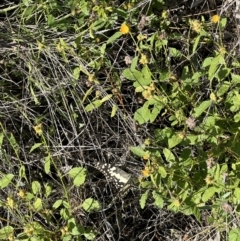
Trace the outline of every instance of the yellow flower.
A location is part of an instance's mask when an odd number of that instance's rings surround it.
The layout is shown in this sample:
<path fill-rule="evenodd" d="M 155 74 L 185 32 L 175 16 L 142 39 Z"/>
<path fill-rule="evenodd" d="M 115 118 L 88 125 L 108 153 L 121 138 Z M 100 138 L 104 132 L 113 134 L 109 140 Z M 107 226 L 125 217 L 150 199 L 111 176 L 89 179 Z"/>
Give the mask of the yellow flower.
<path fill-rule="evenodd" d="M 143 91 L 142 94 L 144 98 L 148 100 L 149 98 L 150 100 L 151 95 L 152 97 L 151 90 L 147 89 Z"/>
<path fill-rule="evenodd" d="M 24 190 L 20 189 L 18 193 L 18 197 L 19 195 L 22 199 L 23 198 L 25 197 L 25 193 Z"/>
<path fill-rule="evenodd" d="M 142 175 L 145 177 L 149 177 L 151 173 L 150 167 L 145 166 L 145 168 L 146 169 L 142 170 Z"/>
<path fill-rule="evenodd" d="M 150 158 L 150 154 L 149 151 L 146 151 L 142 157 L 144 160 L 148 160 Z"/>
<path fill-rule="evenodd" d="M 190 20 L 190 25 L 192 30 L 198 33 L 200 33 L 201 32 L 203 28 L 202 23 L 201 23 L 197 20 Z"/>
<path fill-rule="evenodd" d="M 216 24 L 217 23 L 219 22 L 220 18 L 220 16 L 218 15 L 214 15 L 213 17 L 212 15 L 211 21 Z"/>
<path fill-rule="evenodd" d="M 145 154 L 142 158 L 145 160 L 148 160 L 149 159 L 149 155 Z"/>
<path fill-rule="evenodd" d="M 152 143 L 151 142 L 150 138 L 147 138 L 144 142 L 145 145 L 148 146 Z"/>
<path fill-rule="evenodd" d="M 7 205 L 12 208 L 14 207 L 14 203 L 13 198 L 12 200 L 9 196 L 7 199 Z"/>
<path fill-rule="evenodd" d="M 133 4 L 129 3 L 127 4 L 123 4 L 123 7 L 125 10 L 130 9 L 133 7 Z"/>
<path fill-rule="evenodd" d="M 179 132 L 178 135 L 179 138 L 183 140 L 185 137 L 185 133 L 183 132 Z"/>
<path fill-rule="evenodd" d="M 209 175 L 205 178 L 205 181 L 208 186 L 209 185 L 214 183 L 214 178 Z"/>
<path fill-rule="evenodd" d="M 210 99 L 214 102 L 218 101 L 217 100 L 216 95 L 212 92 L 210 95 Z"/>
<path fill-rule="evenodd" d="M 10 234 L 9 234 L 7 238 L 9 241 L 13 241 L 17 239 L 14 238 L 14 234 L 12 233 Z"/>
<path fill-rule="evenodd" d="M 137 37 L 138 40 L 141 41 L 148 38 L 146 37 L 148 36 L 141 34 L 139 34 Z"/>
<path fill-rule="evenodd" d="M 178 208 L 181 206 L 179 205 L 181 205 L 179 200 L 177 199 L 176 199 L 173 201 L 173 205 Z"/>
<path fill-rule="evenodd" d="M 166 10 L 162 12 L 162 17 L 163 19 L 167 19 L 168 15 L 168 10 L 167 12 Z"/>
<path fill-rule="evenodd" d="M 140 58 L 139 62 L 144 65 L 148 64 L 148 60 L 146 55 L 142 54 L 141 56 L 141 60 Z"/>
<path fill-rule="evenodd" d="M 127 5 L 127 9 L 131 9 L 133 6 L 133 4 L 132 3 L 128 3 Z"/>
<path fill-rule="evenodd" d="M 130 29 L 128 25 L 124 22 L 121 26 L 120 31 L 122 34 L 128 34 L 130 31 Z"/>
<path fill-rule="evenodd" d="M 40 135 L 40 137 L 43 133 L 42 127 L 42 123 L 39 124 L 33 127 L 34 131 L 35 129 L 36 134 Z"/>
<path fill-rule="evenodd" d="M 223 46 L 220 46 L 219 49 L 219 54 L 223 56 L 225 55 L 227 51 L 226 50 Z"/>
<path fill-rule="evenodd" d="M 29 227 L 25 227 L 24 229 L 24 233 L 29 237 L 33 235 L 32 234 L 34 230 L 34 228 L 30 226 Z"/>
<path fill-rule="evenodd" d="M 67 226 L 65 226 L 60 229 L 60 230 L 62 234 L 62 236 L 67 236 L 65 235 L 69 234 L 69 231 Z"/>

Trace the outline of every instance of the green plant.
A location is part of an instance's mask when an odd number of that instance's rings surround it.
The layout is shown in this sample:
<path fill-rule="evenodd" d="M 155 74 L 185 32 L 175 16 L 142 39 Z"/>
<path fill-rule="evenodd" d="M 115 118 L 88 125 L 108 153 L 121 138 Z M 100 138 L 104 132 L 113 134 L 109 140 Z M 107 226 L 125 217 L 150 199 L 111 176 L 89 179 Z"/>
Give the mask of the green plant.
<path fill-rule="evenodd" d="M 95 234 L 92 230 L 85 228 L 75 220 L 74 215 L 75 209 L 82 208 L 87 212 L 95 211 L 100 209 L 100 204 L 92 198 L 88 198 L 81 203 L 79 203 L 77 207 L 73 207 L 71 203 L 71 199 L 69 191 L 64 183 L 63 178 L 70 178 L 72 181 L 71 188 L 78 188 L 84 184 L 87 173 L 87 169 L 80 167 L 76 167 L 71 169 L 65 174 L 58 169 L 56 163 L 52 157 L 49 148 L 44 149 L 48 153 L 44 160 L 44 166 L 45 174 L 49 174 L 51 166 L 56 167 L 58 178 L 60 179 L 62 186 L 62 198 L 57 200 L 52 197 L 56 191 L 53 190 L 53 186 L 49 181 L 39 180 L 34 180 L 30 181 L 26 173 L 26 166 L 19 160 L 20 168 L 17 174 L 7 173 L 9 174 L 1 173 L 0 186 L 1 190 L 14 188 L 15 192 L 1 200 L 0 206 L 12 216 L 14 221 L 0 229 L 0 233 L 1 239 L 16 240 L 72 240 L 78 238 L 75 240 L 81 240 L 81 236 L 83 236 L 88 240 L 92 240 L 95 238 Z M 7 133 L 2 128 L 1 141 L 1 146 L 4 142 L 8 141 L 17 156 L 19 152 L 18 145 L 13 135 Z M 41 136 L 42 142 L 37 143 L 31 148 L 30 152 L 34 152 L 47 145 L 46 141 L 44 137 L 44 132 L 40 124 L 34 127 L 37 134 Z M 56 216 L 58 212 L 62 220 L 56 227 Z M 2 154 L 4 154 L 4 150 L 2 148 Z M 2 221 L 6 221 L 3 217 Z"/>

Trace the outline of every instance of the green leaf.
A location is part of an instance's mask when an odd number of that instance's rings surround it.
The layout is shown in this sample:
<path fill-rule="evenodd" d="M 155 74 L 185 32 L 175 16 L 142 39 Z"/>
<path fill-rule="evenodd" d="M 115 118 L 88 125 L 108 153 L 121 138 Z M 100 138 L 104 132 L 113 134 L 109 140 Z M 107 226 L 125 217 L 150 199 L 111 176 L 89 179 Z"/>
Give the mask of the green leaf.
<path fill-rule="evenodd" d="M 126 69 L 124 69 L 123 73 L 122 71 L 122 76 L 129 80 L 136 81 L 137 79 L 141 79 L 142 77 L 142 73 L 140 71 L 136 70 L 132 70 L 128 68 Z"/>
<path fill-rule="evenodd" d="M 36 149 L 43 145 L 43 143 L 37 143 L 35 144 L 31 147 L 30 152 L 31 153 Z"/>
<path fill-rule="evenodd" d="M 198 35 L 195 39 L 193 47 L 192 54 L 195 54 L 196 50 L 200 40 L 201 36 L 202 35 Z"/>
<path fill-rule="evenodd" d="M 238 114 L 234 115 L 234 122 L 236 122 L 236 123 L 240 121 L 240 113 L 236 113 Z"/>
<path fill-rule="evenodd" d="M 108 94 L 110 95 L 106 95 L 102 100 L 101 98 L 100 102 L 103 103 L 108 100 L 112 98 L 112 94 Z"/>
<path fill-rule="evenodd" d="M 234 196 L 238 199 L 236 200 L 240 200 L 240 189 L 238 186 L 236 189 L 235 187 L 234 194 Z"/>
<path fill-rule="evenodd" d="M 153 109 L 150 113 L 150 114 L 149 118 L 150 116 L 150 122 L 153 123 L 159 114 L 160 112 L 164 107 L 160 105 L 154 105 Z"/>
<path fill-rule="evenodd" d="M 80 75 L 81 69 L 82 68 L 76 67 L 73 71 L 73 78 L 76 80 L 78 80 Z"/>
<path fill-rule="evenodd" d="M 52 14 L 48 14 L 48 18 L 47 23 L 50 27 L 51 26 L 55 23 L 55 19 L 53 15 Z"/>
<path fill-rule="evenodd" d="M 210 188 L 206 189 L 202 196 L 202 201 L 205 202 L 206 202 L 212 198 L 215 193 L 216 189 L 215 187 L 208 187 Z"/>
<path fill-rule="evenodd" d="M 220 26 L 221 30 L 226 26 L 227 22 L 227 18 L 221 18 L 220 22 Z"/>
<path fill-rule="evenodd" d="M 93 22 L 93 25 L 92 23 L 91 28 L 95 31 L 99 30 L 99 29 L 103 28 L 106 23 L 106 21 L 105 21 L 101 18 Z"/>
<path fill-rule="evenodd" d="M 112 108 L 111 117 L 114 117 L 116 114 L 118 107 L 117 105 L 113 105 Z"/>
<path fill-rule="evenodd" d="M 142 193 L 139 203 L 140 203 L 140 207 L 143 209 L 145 207 L 148 196 L 148 194 L 149 190 L 147 190 L 143 195 Z"/>
<path fill-rule="evenodd" d="M 182 142 L 182 138 L 179 137 L 179 135 L 174 135 L 168 139 L 168 148 L 170 149 L 176 146 Z"/>
<path fill-rule="evenodd" d="M 139 86 L 149 86 L 147 85 L 151 84 L 152 80 L 151 78 L 149 79 L 150 78 L 145 78 L 141 75 L 142 76 L 136 77 L 136 80 L 133 85 L 135 88 Z"/>
<path fill-rule="evenodd" d="M 224 81 L 221 86 L 218 90 L 217 92 L 217 96 L 221 96 L 225 94 L 229 89 L 231 85 L 229 82 L 225 81 Z"/>
<path fill-rule="evenodd" d="M 11 182 L 14 177 L 14 175 L 12 174 L 6 174 L 8 175 L 4 175 L 0 180 L 0 187 L 3 188 L 7 187 Z"/>
<path fill-rule="evenodd" d="M 161 165 L 158 169 L 158 173 L 160 174 L 162 178 L 165 178 L 167 175 L 167 173 L 164 167 L 162 166 Z"/>
<path fill-rule="evenodd" d="M 194 115 L 195 117 L 199 117 L 205 110 L 209 108 L 209 107 L 212 103 L 212 101 L 203 101 L 198 107 L 194 108 L 194 113 L 195 111 Z"/>
<path fill-rule="evenodd" d="M 154 191 L 153 191 L 152 195 L 153 194 L 154 201 L 155 199 L 154 204 L 160 209 L 162 209 L 164 205 L 164 202 L 162 198 L 159 194 Z"/>
<path fill-rule="evenodd" d="M 191 135 L 187 135 L 186 138 L 189 142 L 190 140 L 190 145 L 195 145 L 196 144 L 198 140 L 198 136 L 197 135 L 189 134 Z"/>
<path fill-rule="evenodd" d="M 30 85 L 30 91 L 36 105 L 40 105 L 41 104 L 38 99 L 38 98 L 35 93 L 34 91 L 34 87 L 33 89 L 32 85 Z M 34 81 L 36 80 L 31 80 Z"/>
<path fill-rule="evenodd" d="M 16 154 L 18 155 L 19 147 L 19 146 L 14 136 L 11 134 L 9 140 L 10 143 Z"/>
<path fill-rule="evenodd" d="M 2 147 L 3 139 L 4 139 L 4 135 L 1 131 L 0 136 L 0 149 Z"/>
<path fill-rule="evenodd" d="M 32 0 L 23 0 L 22 2 L 26 8 L 27 7 L 30 5 L 31 1 Z"/>
<path fill-rule="evenodd" d="M 75 186 L 79 186 L 83 184 L 85 181 L 87 173 L 87 170 L 85 168 L 79 167 L 74 167 L 76 168 L 72 168 L 68 173 L 69 176 L 75 180 L 73 182 Z"/>
<path fill-rule="evenodd" d="M 95 232 L 94 234 L 93 230 L 89 230 L 87 233 L 86 230 L 83 234 L 86 239 L 89 240 L 94 240 L 96 237 Z"/>
<path fill-rule="evenodd" d="M 114 34 L 108 39 L 107 44 L 109 44 L 113 42 L 117 39 L 122 36 L 121 32 L 117 32 Z"/>
<path fill-rule="evenodd" d="M 209 116 L 205 119 L 205 123 L 204 128 L 208 129 L 212 129 L 216 124 L 216 122 L 215 117 L 211 116 Z"/>
<path fill-rule="evenodd" d="M 86 91 L 82 101 L 82 105 L 84 103 L 88 96 L 92 93 L 93 87 L 94 86 L 91 87 Z"/>
<path fill-rule="evenodd" d="M 45 191 L 45 196 L 48 197 L 52 192 L 52 187 L 47 184 L 44 185 Z"/>
<path fill-rule="evenodd" d="M 147 105 L 144 105 L 144 106 L 140 108 L 135 112 L 134 117 L 135 120 L 138 121 L 138 122 L 140 125 L 146 123 L 149 119 L 150 115 L 150 111 Z"/>
<path fill-rule="evenodd" d="M 32 14 L 35 9 L 35 7 L 33 4 L 32 6 L 26 7 L 23 12 L 22 15 L 22 17 L 26 18 L 26 20 L 30 19 L 30 18 Z M 15 6 L 18 7 L 18 5 Z"/>
<path fill-rule="evenodd" d="M 143 86 L 146 86 L 152 83 L 151 73 L 147 65 L 143 67 L 141 72 L 142 72 L 143 79 L 142 79 L 140 83 L 142 87 Z"/>
<path fill-rule="evenodd" d="M 107 45 L 104 43 L 100 48 L 101 57 L 102 56 L 106 55 L 105 54 Z"/>
<path fill-rule="evenodd" d="M 131 152 L 140 157 L 143 157 L 145 154 L 145 152 L 143 148 L 139 146 L 135 147 L 130 147 Z"/>
<path fill-rule="evenodd" d="M 151 188 L 152 186 L 152 182 L 150 181 L 142 181 L 140 184 L 141 187 L 144 188 Z"/>
<path fill-rule="evenodd" d="M 208 66 L 212 63 L 213 57 L 210 57 L 206 58 L 203 62 L 202 67 L 207 67 Z"/>
<path fill-rule="evenodd" d="M 240 106 L 240 96 L 237 90 L 235 92 L 234 90 L 234 95 L 231 99 L 232 105 L 230 108 L 231 111 L 234 112 L 239 110 Z"/>
<path fill-rule="evenodd" d="M 229 232 L 229 236 L 228 240 L 231 241 L 240 241 L 240 228 L 234 228 Z"/>
<path fill-rule="evenodd" d="M 214 58 L 213 59 L 210 65 L 208 72 L 208 79 L 211 81 L 213 78 L 216 72 L 219 65 L 225 63 L 225 61 L 223 57 L 221 56 L 223 55 L 218 54 L 220 55 L 218 55 Z"/>
<path fill-rule="evenodd" d="M 100 209 L 101 207 L 98 201 L 95 200 L 91 198 L 89 198 L 85 200 L 82 205 L 83 209 L 88 212 L 96 211 Z"/>
<path fill-rule="evenodd" d="M 46 174 L 48 174 L 50 171 L 51 161 L 51 157 L 49 156 L 47 156 L 44 161 L 44 169 Z"/>
<path fill-rule="evenodd" d="M 221 67 L 219 71 L 217 72 L 217 76 L 216 76 L 219 81 L 224 80 L 225 80 L 230 73 L 231 69 L 229 68 Z"/>
<path fill-rule="evenodd" d="M 21 165 L 20 169 L 19 170 L 19 177 L 22 178 L 28 179 L 26 177 L 25 166 Z"/>
<path fill-rule="evenodd" d="M 148 86 L 139 86 L 135 88 L 135 92 L 137 93 L 142 92 L 148 88 Z"/>
<path fill-rule="evenodd" d="M 75 220 L 73 217 L 69 219 L 68 222 L 68 226 L 67 224 L 69 232 L 71 232 L 71 234 L 75 236 L 78 235 L 83 234 L 84 230 L 84 229 L 81 225 L 77 225 Z"/>
<path fill-rule="evenodd" d="M 35 202 L 34 201 L 33 205 L 36 211 L 40 211 L 43 207 L 42 204 L 42 200 L 39 198 L 37 198 Z"/>
<path fill-rule="evenodd" d="M 102 104 L 101 100 L 96 100 L 92 102 L 85 107 L 85 111 L 89 112 L 95 109 L 100 107 Z"/>
<path fill-rule="evenodd" d="M 62 241 L 72 241 L 72 235 L 65 235 L 62 239 Z M 81 237 L 80 236 L 78 241 L 82 241 Z"/>
<path fill-rule="evenodd" d="M 71 216 L 70 212 L 67 210 L 69 209 L 63 208 L 60 210 L 60 214 L 63 220 L 68 220 Z"/>
<path fill-rule="evenodd" d="M 138 63 L 138 61 L 139 57 L 137 56 L 135 56 L 132 60 L 130 68 L 131 71 L 134 71 L 135 70 Z"/>
<path fill-rule="evenodd" d="M 175 157 L 169 149 L 165 148 L 163 149 L 163 153 L 167 161 L 170 162 L 175 161 Z"/>
<path fill-rule="evenodd" d="M 54 208 L 52 209 L 57 209 L 58 208 L 63 204 L 63 200 L 60 199 L 60 200 L 55 201 L 55 202 L 52 207 Z"/>
<path fill-rule="evenodd" d="M 0 239 L 3 240 L 9 240 L 9 238 L 14 232 L 14 228 L 11 226 L 6 226 L 0 229 Z"/>
<path fill-rule="evenodd" d="M 180 51 L 175 48 L 170 47 L 168 48 L 170 56 L 173 57 L 178 58 L 182 56 L 182 55 L 181 51 Z"/>
<path fill-rule="evenodd" d="M 232 83 L 235 83 L 236 84 L 240 83 L 240 75 L 232 74 L 231 75 L 232 79 Z"/>
<path fill-rule="evenodd" d="M 34 200 L 34 196 L 35 197 L 32 193 L 28 192 L 27 191 L 25 199 L 28 201 L 31 201 L 33 198 Z"/>
<path fill-rule="evenodd" d="M 217 180 L 220 178 L 220 166 L 217 162 L 216 166 L 214 166 L 214 170 L 215 168 L 214 173 L 214 179 Z"/>
<path fill-rule="evenodd" d="M 200 207 L 194 206 L 190 209 L 192 209 L 192 212 L 198 221 L 200 222 L 201 216 L 201 214 L 199 208 Z"/>
<path fill-rule="evenodd" d="M 33 194 L 37 195 L 35 194 L 40 193 L 41 189 L 41 186 L 39 182 L 37 181 L 33 181 L 32 184 L 32 188 Z"/>

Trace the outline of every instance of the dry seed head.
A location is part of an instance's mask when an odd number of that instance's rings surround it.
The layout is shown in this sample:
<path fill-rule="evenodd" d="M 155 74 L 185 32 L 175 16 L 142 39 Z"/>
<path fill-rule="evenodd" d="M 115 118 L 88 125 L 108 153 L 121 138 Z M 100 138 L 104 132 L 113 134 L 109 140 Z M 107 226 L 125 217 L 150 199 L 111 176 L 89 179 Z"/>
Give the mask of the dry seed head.
<path fill-rule="evenodd" d="M 211 157 L 207 159 L 206 162 L 207 166 L 207 169 L 211 169 L 212 167 L 216 165 L 216 163 L 213 157 Z"/>
<path fill-rule="evenodd" d="M 137 27 L 141 32 L 143 28 L 148 25 L 150 21 L 149 17 L 145 16 L 147 15 L 142 15 L 141 18 L 140 22 L 138 23 Z"/>
<path fill-rule="evenodd" d="M 228 173 L 224 172 L 222 175 L 223 184 L 224 183 L 225 183 L 228 176 Z"/>
<path fill-rule="evenodd" d="M 132 62 L 132 58 L 128 55 L 126 56 L 125 56 L 124 60 L 126 65 L 130 65 Z"/>
<path fill-rule="evenodd" d="M 197 124 L 196 119 L 192 117 L 190 117 L 186 120 L 186 124 L 187 126 L 190 130 L 194 130 Z"/>
<path fill-rule="evenodd" d="M 222 204 L 222 209 L 226 212 L 231 213 L 232 211 L 232 206 L 226 202 Z"/>

